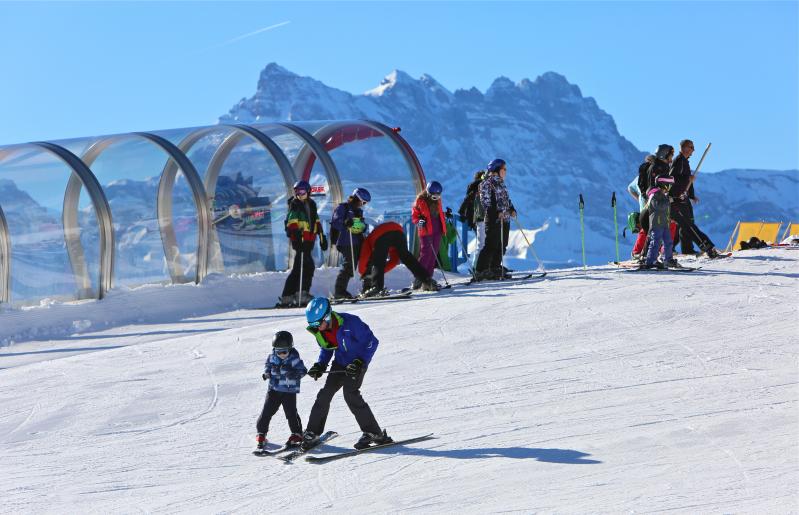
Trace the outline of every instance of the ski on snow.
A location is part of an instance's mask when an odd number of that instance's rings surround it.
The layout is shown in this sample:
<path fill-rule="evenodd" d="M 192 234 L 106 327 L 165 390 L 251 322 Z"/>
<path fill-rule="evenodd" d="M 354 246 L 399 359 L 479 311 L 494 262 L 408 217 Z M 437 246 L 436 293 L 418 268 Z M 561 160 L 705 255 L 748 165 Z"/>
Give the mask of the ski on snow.
<path fill-rule="evenodd" d="M 624 267 L 623 265 L 622 270 L 629 272 L 647 271 L 656 272 L 691 272 L 702 269 L 702 267 L 676 267 L 656 268 L 658 267 L 651 268 L 647 268 L 643 266 L 629 267 Z"/>
<path fill-rule="evenodd" d="M 334 431 L 329 431 L 321 435 L 317 443 L 313 446 L 307 449 L 298 448 L 287 454 L 281 454 L 274 457 L 288 463 L 292 463 L 293 460 L 322 445 L 339 435 Z"/>
<path fill-rule="evenodd" d="M 367 297 L 362 297 L 358 296 L 350 298 L 329 298 L 331 304 L 354 303 L 368 302 L 386 300 L 407 299 L 413 294 L 412 290 L 404 290 L 400 291 L 392 292 L 387 295 L 383 295 Z"/>
<path fill-rule="evenodd" d="M 287 444 L 275 449 L 261 450 L 254 450 L 253 453 L 256 456 L 274 456 L 298 448 L 299 444 Z"/>
<path fill-rule="evenodd" d="M 344 458 L 355 456 L 362 453 L 383 449 L 394 446 L 414 443 L 432 439 L 434 439 L 433 433 L 432 433 L 418 437 L 395 441 L 380 445 L 372 446 L 362 449 L 344 452 L 323 456 L 310 456 L 306 457 L 306 461 L 319 464 L 328 462 Z"/>
<path fill-rule="evenodd" d="M 503 279 L 477 280 L 474 277 L 464 284 L 466 286 L 478 284 L 499 284 L 511 282 L 522 282 L 528 280 L 535 280 L 543 278 L 547 275 L 546 271 L 541 273 L 525 273 L 512 275 L 509 277 Z"/>

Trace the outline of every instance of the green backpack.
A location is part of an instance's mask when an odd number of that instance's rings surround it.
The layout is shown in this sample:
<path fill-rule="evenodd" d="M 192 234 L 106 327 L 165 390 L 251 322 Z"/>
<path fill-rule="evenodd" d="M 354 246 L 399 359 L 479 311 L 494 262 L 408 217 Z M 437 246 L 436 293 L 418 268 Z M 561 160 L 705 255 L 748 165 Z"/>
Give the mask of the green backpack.
<path fill-rule="evenodd" d="M 626 237 L 626 230 L 630 230 L 632 234 L 641 231 L 640 220 L 640 212 L 630 212 L 627 219 L 627 227 L 623 231 L 623 236 Z"/>

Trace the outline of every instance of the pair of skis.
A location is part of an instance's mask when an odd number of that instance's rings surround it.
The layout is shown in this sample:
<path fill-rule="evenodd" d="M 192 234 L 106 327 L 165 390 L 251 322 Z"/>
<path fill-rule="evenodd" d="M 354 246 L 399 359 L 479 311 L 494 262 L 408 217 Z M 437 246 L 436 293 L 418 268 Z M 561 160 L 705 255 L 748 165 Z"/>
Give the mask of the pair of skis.
<path fill-rule="evenodd" d="M 393 291 L 386 295 L 381 295 L 366 297 L 358 296 L 350 298 L 343 298 L 329 297 L 331 304 L 355 303 L 388 300 L 404 299 L 408 298 L 412 295 L 413 291 L 408 289 L 397 291 Z"/>
<path fill-rule="evenodd" d="M 466 286 L 481 284 L 497 284 L 518 282 L 522 282 L 530 280 L 536 280 L 544 278 L 547 274 L 547 272 L 542 272 L 540 273 L 524 273 L 512 274 L 508 277 L 500 279 L 476 280 L 474 276 L 467 282 L 463 284 Z"/>
<path fill-rule="evenodd" d="M 383 449 L 394 446 L 415 443 L 427 440 L 434 438 L 433 433 L 421 436 L 392 442 L 380 445 L 371 446 L 363 449 L 359 449 L 321 456 L 307 456 L 306 461 L 319 464 L 354 456 L 363 453 Z M 292 463 L 309 452 L 339 436 L 335 431 L 328 431 L 322 435 L 314 445 L 307 449 L 295 446 L 281 448 L 274 451 L 261 452 L 258 456 L 270 456 L 275 457 L 286 463 Z M 286 450 L 292 450 L 285 455 Z"/>

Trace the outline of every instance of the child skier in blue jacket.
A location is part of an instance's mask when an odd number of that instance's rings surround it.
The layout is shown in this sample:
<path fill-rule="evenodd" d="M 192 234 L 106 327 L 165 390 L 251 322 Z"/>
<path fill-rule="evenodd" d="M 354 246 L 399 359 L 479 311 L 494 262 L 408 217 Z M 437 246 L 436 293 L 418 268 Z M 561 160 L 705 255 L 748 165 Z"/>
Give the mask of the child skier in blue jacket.
<path fill-rule="evenodd" d="M 392 442 L 391 438 L 380 427 L 368 405 L 362 397 L 360 390 L 365 374 L 379 343 L 369 327 L 359 317 L 350 314 L 333 312 L 329 300 L 323 297 L 316 297 L 306 307 L 306 318 L 309 325 L 307 329 L 315 338 L 321 350 L 318 360 L 307 373 L 316 380 L 324 374 L 331 359 L 333 363 L 324 386 L 319 392 L 310 414 L 302 445 L 306 449 L 314 446 L 323 430 L 332 399 L 337 391 L 343 388 L 345 401 L 364 434 L 354 446 L 358 449 Z"/>
<path fill-rule="evenodd" d="M 273 351 L 269 356 L 266 361 L 262 379 L 269 382 L 269 386 L 262 412 L 257 421 L 256 452 L 263 451 L 267 441 L 266 437 L 271 419 L 282 405 L 292 434 L 285 445 L 299 445 L 302 441 L 302 424 L 296 408 L 296 397 L 300 390 L 300 380 L 308 372 L 298 352 L 293 346 L 293 338 L 290 332 L 284 331 L 279 331 L 274 335 L 272 343 Z"/>

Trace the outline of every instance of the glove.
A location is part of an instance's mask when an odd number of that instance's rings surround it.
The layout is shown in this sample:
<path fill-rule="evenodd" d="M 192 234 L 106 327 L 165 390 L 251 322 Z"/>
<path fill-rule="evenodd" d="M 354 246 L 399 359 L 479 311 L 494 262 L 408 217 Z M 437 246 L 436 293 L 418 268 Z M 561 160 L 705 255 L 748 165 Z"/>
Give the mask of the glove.
<path fill-rule="evenodd" d="M 360 358 L 356 358 L 353 362 L 346 366 L 345 371 L 346 375 L 351 378 L 354 379 L 359 375 L 363 367 L 363 362 Z"/>
<path fill-rule="evenodd" d="M 316 380 L 322 377 L 328 365 L 316 362 L 308 371 L 308 376 Z"/>
<path fill-rule="evenodd" d="M 262 380 L 267 381 L 269 379 L 269 375 L 265 372 L 263 373 L 262 374 Z"/>
<path fill-rule="evenodd" d="M 426 223 L 426 219 L 424 217 L 420 217 L 416 224 L 419 228 L 421 228 L 425 227 Z"/>
<path fill-rule="evenodd" d="M 350 227 L 352 227 L 353 223 L 353 219 L 346 219 L 344 223 L 345 226 L 349 228 Z"/>
<path fill-rule="evenodd" d="M 328 241 L 325 235 L 324 234 L 320 234 L 319 238 L 319 242 L 321 250 L 323 251 L 327 251 L 328 249 Z"/>
<path fill-rule="evenodd" d="M 348 227 L 348 230 L 353 234 L 360 234 L 365 231 L 367 227 L 365 223 L 359 218 L 354 218 Z"/>
<path fill-rule="evenodd" d="M 445 217 L 448 219 L 452 219 L 454 215 L 450 207 L 447 207 L 445 213 Z"/>

